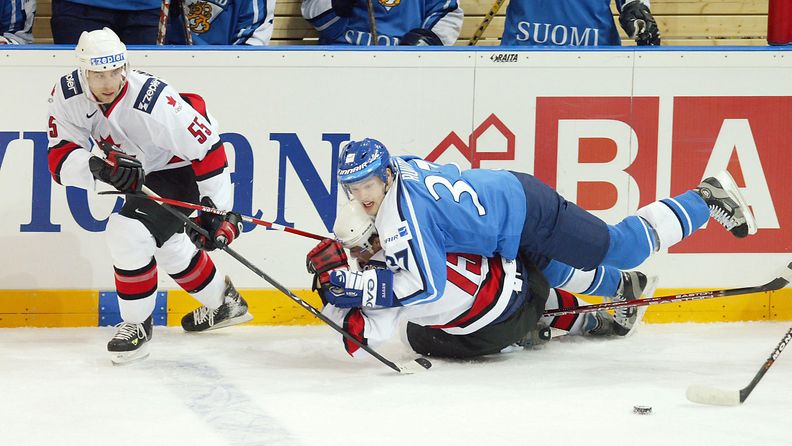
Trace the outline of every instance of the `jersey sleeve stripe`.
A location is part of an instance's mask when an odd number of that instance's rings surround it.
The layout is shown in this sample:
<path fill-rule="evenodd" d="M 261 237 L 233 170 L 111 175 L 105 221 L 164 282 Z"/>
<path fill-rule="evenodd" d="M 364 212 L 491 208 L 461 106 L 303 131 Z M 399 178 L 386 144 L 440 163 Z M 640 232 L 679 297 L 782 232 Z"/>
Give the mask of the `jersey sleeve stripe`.
<path fill-rule="evenodd" d="M 51 175 L 56 183 L 61 184 L 60 172 L 65 161 L 69 154 L 80 147 L 75 143 L 66 140 L 62 140 L 56 145 L 48 149 L 48 164 Z"/>
<path fill-rule="evenodd" d="M 364 345 L 367 345 L 367 341 L 364 337 L 365 321 L 362 312 L 359 308 L 352 308 L 347 314 L 344 319 L 343 328 L 356 339 Z M 353 355 L 360 347 L 345 337 L 343 339 L 345 349 L 349 355 Z"/>
<path fill-rule="evenodd" d="M 223 172 L 228 165 L 227 159 L 223 143 L 219 142 L 213 146 L 201 160 L 192 160 L 192 167 L 196 176 L 196 181 L 202 181 L 213 177 Z"/>

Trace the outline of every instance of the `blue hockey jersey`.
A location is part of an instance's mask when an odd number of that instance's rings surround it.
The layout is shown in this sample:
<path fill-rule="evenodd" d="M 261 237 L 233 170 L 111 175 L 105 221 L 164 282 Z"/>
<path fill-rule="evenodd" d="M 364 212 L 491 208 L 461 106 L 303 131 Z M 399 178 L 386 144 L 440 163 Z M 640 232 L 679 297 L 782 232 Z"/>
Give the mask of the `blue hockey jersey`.
<path fill-rule="evenodd" d="M 0 43 L 17 44 L 28 44 L 33 42 L 32 29 L 36 6 L 36 0 L 11 0 L 0 2 Z"/>
<path fill-rule="evenodd" d="M 521 184 L 513 174 L 507 171 L 476 169 L 461 171 L 455 164 L 439 165 L 414 157 L 393 157 L 395 178 L 382 203 L 375 221 L 388 267 L 398 278 L 394 278 L 394 292 L 401 305 L 432 302 L 442 296 L 447 279 L 446 253 L 467 253 L 490 257 L 497 253 L 509 260 L 516 258 L 526 214 L 526 198 Z"/>
<path fill-rule="evenodd" d="M 610 8 L 611 0 L 512 0 L 507 9 L 501 45 L 582 46 L 621 45 L 621 40 Z M 617 9 L 621 11 L 622 6 L 630 1 L 616 0 Z M 643 2 L 648 5 L 648 1 Z"/>
<path fill-rule="evenodd" d="M 377 36 L 377 45 L 398 45 L 401 38 L 412 29 L 421 28 L 432 31 L 440 38 L 444 45 L 453 45 L 459 35 L 463 20 L 463 12 L 456 0 L 374 0 L 373 4 Z M 353 9 L 353 17 L 339 17 L 331 7 L 331 0 L 304 0 L 302 4 L 302 15 L 320 32 L 320 44 L 372 45 L 368 10 L 364 2 L 358 2 Z"/>
<path fill-rule="evenodd" d="M 193 45 L 267 45 L 272 35 L 275 6 L 275 0 L 184 0 L 186 4 L 188 22 L 192 33 Z M 178 2 L 172 4 L 167 35 L 167 44 L 185 44 L 183 12 Z"/>

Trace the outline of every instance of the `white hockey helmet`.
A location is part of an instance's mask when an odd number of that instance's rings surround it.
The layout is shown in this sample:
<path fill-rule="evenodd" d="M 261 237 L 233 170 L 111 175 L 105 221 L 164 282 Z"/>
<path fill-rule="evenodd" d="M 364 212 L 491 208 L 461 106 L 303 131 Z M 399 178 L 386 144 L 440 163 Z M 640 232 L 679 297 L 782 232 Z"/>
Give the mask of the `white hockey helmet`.
<path fill-rule="evenodd" d="M 351 200 L 343 206 L 342 206 L 337 215 L 333 231 L 345 248 L 350 249 L 355 247 L 359 247 L 367 251 L 372 252 L 372 246 L 370 240 L 372 235 L 376 234 L 376 230 L 373 220 L 365 211 L 362 205 L 356 200 Z"/>
<path fill-rule="evenodd" d="M 89 32 L 85 31 L 81 34 L 75 52 L 83 75 L 85 71 L 108 71 L 126 66 L 128 71 L 127 56 L 127 51 L 126 47 L 115 33 L 109 28 L 105 27 L 102 29 Z"/>

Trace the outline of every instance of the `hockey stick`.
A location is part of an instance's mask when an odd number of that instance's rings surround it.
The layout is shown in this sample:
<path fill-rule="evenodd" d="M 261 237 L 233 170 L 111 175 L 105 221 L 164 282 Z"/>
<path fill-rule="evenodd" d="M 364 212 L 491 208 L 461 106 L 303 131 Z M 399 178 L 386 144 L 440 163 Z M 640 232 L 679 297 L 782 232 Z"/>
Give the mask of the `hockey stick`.
<path fill-rule="evenodd" d="M 786 286 L 792 282 L 792 263 L 790 263 L 784 271 L 782 275 L 763 285 L 758 286 L 718 290 L 698 292 L 631 300 L 618 302 L 606 302 L 599 304 L 588 305 L 575 308 L 563 308 L 545 311 L 542 316 L 556 316 L 594 312 L 596 311 L 629 307 L 645 306 L 665 303 L 707 299 L 772 291 L 780 289 Z"/>
<path fill-rule="evenodd" d="M 215 208 L 154 195 L 136 194 L 128 194 L 179 207 L 196 210 L 203 212 L 226 216 L 227 212 Z M 240 215 L 243 221 L 251 223 L 271 229 L 290 233 L 317 240 L 323 240 L 330 237 L 324 236 L 273 223 L 262 220 L 250 216 Z M 122 193 L 115 191 L 103 191 L 98 193 L 100 195 L 117 195 Z"/>
<path fill-rule="evenodd" d="M 165 41 L 167 30 L 168 19 L 171 0 L 162 0 L 161 7 L 156 45 L 163 45 Z"/>
<path fill-rule="evenodd" d="M 689 401 L 697 403 L 711 405 L 734 406 L 742 404 L 747 398 L 784 349 L 792 340 L 792 327 L 786 333 L 777 346 L 761 367 L 752 380 L 747 386 L 739 390 L 724 390 L 702 385 L 693 385 L 689 386 L 686 392 L 686 397 Z"/>
<path fill-rule="evenodd" d="M 185 0 L 178 0 L 181 5 L 182 14 L 184 27 L 185 41 L 186 45 L 193 45 L 192 31 L 189 24 L 189 18 L 188 16 L 189 10 Z"/>
<path fill-rule="evenodd" d="M 231 248 L 224 244 L 219 244 L 220 248 L 266 281 L 340 334 L 384 364 L 398 373 L 409 374 L 428 369 L 433 365 L 428 359 L 420 357 L 407 364 L 397 365 L 384 357 L 370 347 L 364 344 L 315 308 L 273 279 Z M 211 238 L 207 231 L 195 223 L 188 217 L 174 209 L 167 204 L 162 204 L 163 208 L 205 237 Z M 150 197 L 157 197 L 157 195 L 147 187 L 143 185 L 142 192 Z"/>
<path fill-rule="evenodd" d="M 496 0 L 492 6 L 490 10 L 485 16 L 480 25 L 467 45 L 471 46 L 475 46 L 480 39 L 492 20 L 499 10 L 505 1 L 506 0 Z"/>
<path fill-rule="evenodd" d="M 368 0 L 367 4 L 369 20 L 370 29 L 370 33 L 372 37 L 372 45 L 376 46 L 378 38 L 376 28 L 376 23 L 374 13 L 374 8 L 372 0 Z"/>

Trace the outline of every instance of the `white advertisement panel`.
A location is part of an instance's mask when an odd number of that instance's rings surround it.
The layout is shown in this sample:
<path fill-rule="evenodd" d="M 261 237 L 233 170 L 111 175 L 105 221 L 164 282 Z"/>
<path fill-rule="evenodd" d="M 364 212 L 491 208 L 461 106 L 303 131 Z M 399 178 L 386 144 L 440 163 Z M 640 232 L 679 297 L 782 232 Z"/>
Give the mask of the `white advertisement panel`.
<path fill-rule="evenodd" d="M 351 139 L 378 138 L 396 154 L 411 154 L 468 167 L 503 168 L 533 173 L 611 224 L 659 197 L 681 193 L 717 167 L 728 165 L 746 191 L 759 219 L 760 233 L 748 241 L 736 241 L 715 225 L 648 262 L 647 268 L 663 275 L 663 287 L 734 286 L 766 281 L 769 269 L 783 264 L 792 246 L 791 211 L 783 202 L 792 188 L 783 171 L 792 156 L 784 145 L 792 108 L 789 60 L 778 51 L 726 52 L 547 51 L 503 53 L 468 51 L 325 51 L 303 50 L 215 51 L 132 50 L 130 56 L 133 66 L 161 77 L 183 92 L 201 93 L 224 133 L 235 185 L 235 209 L 241 213 L 323 235 L 331 229 L 338 200 L 343 198 L 333 175 L 334 160 L 342 144 Z M 5 105 L 0 109 L 0 241 L 6 253 L 0 260 L 0 289 L 113 289 L 112 265 L 101 232 L 117 199 L 59 186 L 49 179 L 46 155 L 47 96 L 59 77 L 76 69 L 71 50 L 10 50 L 0 53 L 0 81 Z M 310 278 L 304 269 L 304 256 L 316 241 L 252 226 L 232 247 L 289 288 L 309 288 Z M 260 278 L 220 252 L 213 257 L 241 288 L 270 288 Z M 162 288 L 176 288 L 170 278 L 161 274 Z"/>

